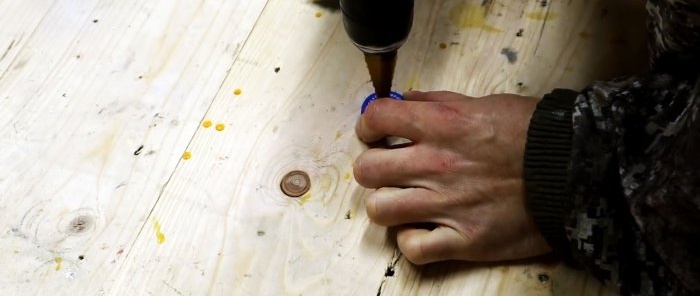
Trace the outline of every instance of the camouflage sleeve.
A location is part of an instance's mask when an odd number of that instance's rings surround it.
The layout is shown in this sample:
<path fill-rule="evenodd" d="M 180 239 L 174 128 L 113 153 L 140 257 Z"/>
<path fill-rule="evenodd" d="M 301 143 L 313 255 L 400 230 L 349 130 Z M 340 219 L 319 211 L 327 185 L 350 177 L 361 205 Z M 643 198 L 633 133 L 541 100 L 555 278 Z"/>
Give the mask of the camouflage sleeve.
<path fill-rule="evenodd" d="M 606 283 L 617 285 L 622 295 L 700 295 L 700 154 L 695 150 L 700 148 L 700 0 L 649 0 L 648 5 L 652 73 L 595 83 L 579 93 L 558 90 L 548 95 L 540 102 L 530 125 L 525 162 L 525 179 L 530 209 L 542 232 L 555 249 L 565 257 L 581 264 Z"/>

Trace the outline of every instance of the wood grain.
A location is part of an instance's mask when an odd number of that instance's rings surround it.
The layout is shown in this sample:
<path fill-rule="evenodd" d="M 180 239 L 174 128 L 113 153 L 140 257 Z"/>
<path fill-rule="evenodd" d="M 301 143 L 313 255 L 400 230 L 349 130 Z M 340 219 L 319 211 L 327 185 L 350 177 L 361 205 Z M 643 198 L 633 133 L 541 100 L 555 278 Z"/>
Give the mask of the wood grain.
<path fill-rule="evenodd" d="M 398 253 L 389 230 L 372 224 L 365 215 L 363 199 L 368 192 L 352 180 L 352 160 L 365 149 L 352 132 L 363 98 L 372 91 L 361 55 L 347 39 L 338 12 L 317 6 L 312 0 L 181 1 L 0 1 L 0 54 L 9 47 L 0 65 L 0 153 L 0 263 L 8 268 L 0 270 L 0 295 L 564 295 L 612 295 L 590 276 L 555 263 L 539 260 L 501 264 L 444 263 L 421 267 L 412 266 Z M 442 0 L 417 2 L 414 30 L 399 55 L 395 90 L 451 90 L 475 96 L 505 91 L 538 97 L 556 87 L 580 88 L 595 80 L 644 71 L 642 10 L 639 1 L 624 0 L 612 5 L 604 1 L 515 1 Z M 311 192 L 299 198 L 286 197 L 279 188 L 282 176 L 295 169 L 309 173 Z"/>
<path fill-rule="evenodd" d="M 14 32 L 9 37 L 15 39 L 15 45 L 0 64 L 3 75 L 0 79 L 0 137 L 2 170 L 0 176 L 0 224 L 1 230 L 0 261 L 4 267 L 0 272 L 0 294 L 7 295 L 99 295 L 110 289 L 112 280 L 154 205 L 205 111 L 211 102 L 264 5 L 260 2 L 200 1 L 59 1 L 4 1 L 1 11 L 3 31 Z"/>

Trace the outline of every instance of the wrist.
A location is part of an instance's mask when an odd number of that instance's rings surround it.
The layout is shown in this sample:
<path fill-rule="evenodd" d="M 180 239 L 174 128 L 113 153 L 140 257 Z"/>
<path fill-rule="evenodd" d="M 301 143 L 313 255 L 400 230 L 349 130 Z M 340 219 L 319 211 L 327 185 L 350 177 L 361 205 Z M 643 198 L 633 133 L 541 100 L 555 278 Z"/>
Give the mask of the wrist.
<path fill-rule="evenodd" d="M 572 139 L 572 116 L 574 101 L 579 93 L 569 90 L 557 89 L 546 95 L 538 104 L 531 118 L 526 141 L 524 165 L 524 179 L 526 191 L 526 200 L 528 209 L 540 232 L 552 249 L 566 260 L 571 258 L 570 246 L 565 229 L 565 218 L 570 205 L 570 193 L 568 187 Z"/>

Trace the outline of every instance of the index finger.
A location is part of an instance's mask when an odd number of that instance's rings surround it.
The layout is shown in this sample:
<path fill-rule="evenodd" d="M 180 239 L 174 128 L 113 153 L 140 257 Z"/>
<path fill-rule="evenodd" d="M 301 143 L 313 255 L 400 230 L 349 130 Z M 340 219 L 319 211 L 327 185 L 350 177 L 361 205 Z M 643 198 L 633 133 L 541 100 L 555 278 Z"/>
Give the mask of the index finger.
<path fill-rule="evenodd" d="M 418 123 L 418 114 L 417 109 L 421 107 L 419 102 L 415 102 L 399 101 L 386 98 L 375 100 L 375 101 L 368 105 L 364 113 L 360 118 L 356 126 L 356 132 L 358 136 L 363 142 L 370 143 L 378 141 L 387 136 L 396 136 L 406 138 L 412 141 L 417 141 L 422 138 L 423 133 Z"/>

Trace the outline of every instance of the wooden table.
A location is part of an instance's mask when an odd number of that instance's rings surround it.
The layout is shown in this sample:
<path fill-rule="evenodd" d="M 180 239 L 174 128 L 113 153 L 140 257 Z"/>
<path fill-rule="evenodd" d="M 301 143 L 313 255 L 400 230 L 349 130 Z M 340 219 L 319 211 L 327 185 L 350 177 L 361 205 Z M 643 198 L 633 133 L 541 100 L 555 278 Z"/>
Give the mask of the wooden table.
<path fill-rule="evenodd" d="M 307 0 L 0 0 L 0 239 L 0 295 L 592 295 L 610 294 L 588 275 L 557 264 L 535 261 L 493 265 L 448 262 L 419 268 L 402 259 L 386 229 L 369 223 L 362 200 L 367 193 L 352 180 L 352 161 L 364 148 L 352 132 L 362 99 L 372 91 L 360 52 L 347 40 L 338 12 Z M 475 96 L 507 91 L 537 97 L 556 87 L 582 88 L 592 81 L 644 69 L 644 13 L 641 1 L 569 0 L 542 1 L 418 0 L 413 34 L 400 52 L 395 89 L 450 90 Z M 279 190 L 282 175 L 300 169 L 311 176 L 311 192 L 299 198 L 288 198 Z"/>

